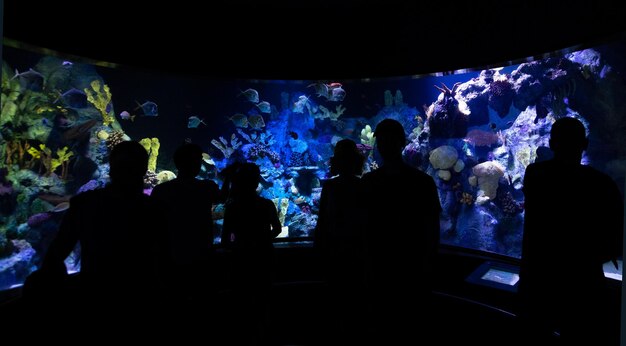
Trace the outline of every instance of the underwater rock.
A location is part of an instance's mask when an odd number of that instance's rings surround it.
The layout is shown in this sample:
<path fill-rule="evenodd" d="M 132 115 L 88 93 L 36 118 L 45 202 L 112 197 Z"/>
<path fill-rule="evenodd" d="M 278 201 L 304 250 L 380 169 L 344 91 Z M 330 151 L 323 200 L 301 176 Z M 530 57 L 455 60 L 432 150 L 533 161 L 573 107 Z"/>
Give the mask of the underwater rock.
<path fill-rule="evenodd" d="M 33 263 L 36 253 L 29 243 L 24 240 L 12 240 L 12 248 L 15 250 L 11 257 L 0 259 L 0 283 L 2 283 L 0 290 L 7 289 L 14 285 L 23 283 L 27 276 L 30 274 L 33 267 Z"/>
<path fill-rule="evenodd" d="M 449 169 L 455 164 L 458 159 L 458 152 L 453 146 L 444 145 L 436 148 L 431 151 L 429 156 L 429 160 L 432 165 L 435 169 Z"/>

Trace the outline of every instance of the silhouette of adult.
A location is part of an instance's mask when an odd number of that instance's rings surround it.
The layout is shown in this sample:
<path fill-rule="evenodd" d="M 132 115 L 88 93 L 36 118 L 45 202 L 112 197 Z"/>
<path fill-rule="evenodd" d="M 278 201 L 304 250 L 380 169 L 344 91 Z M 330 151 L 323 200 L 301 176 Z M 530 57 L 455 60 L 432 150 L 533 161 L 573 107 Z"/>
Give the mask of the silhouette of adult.
<path fill-rule="evenodd" d="M 235 330 L 234 336 L 242 339 L 237 342 L 247 343 L 262 342 L 267 338 L 267 324 L 269 320 L 269 298 L 273 277 L 274 254 L 273 239 L 281 233 L 281 226 L 276 207 L 272 201 L 257 194 L 257 189 L 261 180 L 260 169 L 255 163 L 240 163 L 232 178 L 230 198 L 225 207 L 222 237 L 222 243 L 232 251 L 232 272 L 234 315 L 230 324 Z"/>
<path fill-rule="evenodd" d="M 618 327 L 617 322 L 610 322 L 611 308 L 607 303 L 607 288 L 603 270 L 603 263 L 616 259 L 620 254 L 623 219 L 623 202 L 617 185 L 609 176 L 589 166 L 581 164 L 582 154 L 586 150 L 588 141 L 583 123 L 572 117 L 559 118 L 551 127 L 549 143 L 554 155 L 551 159 L 530 164 L 526 169 L 523 190 L 525 197 L 525 217 L 519 289 L 521 314 L 525 321 L 534 324 L 532 330 L 559 331 L 562 343 L 569 344 L 607 345 L 611 343 L 611 327 Z M 620 334 L 614 328 L 613 335 Z"/>
<path fill-rule="evenodd" d="M 365 255 L 364 239 L 365 229 L 364 197 L 360 179 L 363 169 L 365 158 L 358 149 L 355 142 L 350 139 L 342 139 L 335 144 L 334 154 L 330 159 L 330 173 L 332 177 L 324 182 L 321 193 L 318 219 L 314 234 L 314 245 L 320 257 L 324 274 L 329 284 L 330 292 L 330 318 L 333 337 L 344 337 L 358 335 L 363 327 L 363 293 L 365 281 L 364 265 Z"/>
<path fill-rule="evenodd" d="M 383 161 L 379 168 L 364 174 L 362 178 L 365 194 L 364 204 L 368 207 L 368 224 L 366 237 L 368 264 L 368 298 L 371 306 L 370 325 L 369 330 L 374 333 L 373 337 L 376 342 L 408 342 L 422 339 L 428 330 L 429 308 L 432 274 L 440 236 L 439 219 L 441 208 L 438 192 L 433 178 L 421 171 L 406 164 L 403 159 L 402 153 L 406 143 L 405 131 L 400 122 L 389 118 L 381 121 L 375 128 L 376 147 Z"/>
<path fill-rule="evenodd" d="M 147 318 L 155 318 L 161 292 L 159 275 L 163 260 L 164 228 L 160 210 L 143 191 L 143 178 L 147 170 L 148 152 L 136 141 L 126 141 L 115 145 L 110 154 L 110 183 L 103 188 L 81 193 L 71 198 L 70 207 L 63 218 L 58 232 L 45 255 L 41 268 L 37 275 L 58 275 L 60 267 L 65 271 L 64 261 L 75 247 L 80 243 L 80 295 L 72 306 L 61 307 L 72 311 L 76 328 L 80 327 L 108 329 L 112 333 L 119 327 L 127 327 L 136 331 L 140 329 L 136 322 L 139 318 L 149 323 Z M 102 321 L 102 316 L 109 316 L 106 324 L 98 326 Z"/>
<path fill-rule="evenodd" d="M 214 249 L 213 242 L 214 235 L 213 228 L 212 206 L 221 201 L 219 186 L 212 180 L 201 180 L 196 178 L 200 172 L 202 164 L 202 149 L 199 145 L 192 143 L 185 143 L 177 148 L 173 156 L 173 160 L 177 169 L 177 178 L 157 185 L 151 193 L 151 197 L 159 202 L 164 207 L 167 216 L 169 247 L 172 267 L 168 271 L 168 283 L 175 300 L 184 305 L 193 301 L 211 298 L 209 290 L 211 288 L 209 268 Z"/>

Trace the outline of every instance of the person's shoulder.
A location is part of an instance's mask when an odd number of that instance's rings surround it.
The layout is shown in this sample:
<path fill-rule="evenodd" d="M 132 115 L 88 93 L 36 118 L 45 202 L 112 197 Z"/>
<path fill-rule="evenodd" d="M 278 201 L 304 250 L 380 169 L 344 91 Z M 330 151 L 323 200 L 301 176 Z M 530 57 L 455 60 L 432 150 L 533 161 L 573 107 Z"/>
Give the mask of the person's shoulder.
<path fill-rule="evenodd" d="M 365 173 L 361 176 L 361 181 L 366 182 L 376 178 L 381 175 L 382 170 L 380 169 L 382 168 L 377 168 L 377 169 L 369 171 Z"/>
<path fill-rule="evenodd" d="M 214 181 L 210 179 L 204 179 L 202 180 L 197 180 L 197 184 L 205 188 L 211 188 L 219 187 L 217 183 Z"/>
<path fill-rule="evenodd" d="M 559 165 L 556 161 L 552 160 L 546 160 L 544 161 L 529 163 L 525 169 L 525 176 L 539 175 L 553 171 L 558 170 Z"/>
<path fill-rule="evenodd" d="M 157 192 L 159 191 L 166 190 L 170 188 L 173 188 L 177 183 L 176 179 L 172 179 L 174 180 L 171 180 L 157 184 L 153 189 L 153 194 L 156 190 Z"/>
<path fill-rule="evenodd" d="M 258 203 L 267 207 L 272 206 L 270 207 L 275 208 L 275 206 L 274 202 L 270 199 L 265 197 L 259 196 L 257 196 L 257 203 Z"/>
<path fill-rule="evenodd" d="M 423 179 L 427 179 L 429 180 L 433 179 L 432 176 L 431 176 L 425 172 L 415 167 L 408 165 L 406 165 L 405 168 L 408 173 L 409 174 L 414 175 Z"/>
<path fill-rule="evenodd" d="M 325 188 L 329 188 L 336 185 L 338 183 L 339 177 L 337 176 L 330 178 L 323 181 L 322 183 L 322 187 Z"/>
<path fill-rule="evenodd" d="M 598 184 L 613 185 L 617 186 L 613 178 L 606 173 L 598 169 L 591 166 L 583 165 L 582 164 L 581 169 L 587 177 L 588 181 L 597 182 Z"/>

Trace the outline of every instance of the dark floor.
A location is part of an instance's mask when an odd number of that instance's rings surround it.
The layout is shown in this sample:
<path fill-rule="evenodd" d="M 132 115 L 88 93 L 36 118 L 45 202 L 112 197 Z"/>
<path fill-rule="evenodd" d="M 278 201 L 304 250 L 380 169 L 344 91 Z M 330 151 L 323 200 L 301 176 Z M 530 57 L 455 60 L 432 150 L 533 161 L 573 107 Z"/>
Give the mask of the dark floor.
<path fill-rule="evenodd" d="M 86 316 L 78 312 L 79 308 L 62 308 L 53 313 L 39 309 L 26 309 L 21 301 L 19 289 L 3 293 L 9 298 L 0 303 L 0 330 L 4 339 L 14 337 L 20 342 L 39 340 L 49 343 L 53 340 L 68 341 L 85 341 L 80 329 L 81 325 L 97 326 L 97 332 L 90 334 L 97 341 L 101 339 L 118 340 L 154 341 L 159 342 L 166 338 L 175 338 L 178 344 L 197 343 L 197 340 L 205 340 L 207 344 L 248 344 L 240 340 L 251 341 L 254 337 L 245 333 L 238 326 L 241 317 L 232 314 L 232 303 L 241 299 L 226 287 L 213 294 L 201 304 L 192 304 L 174 309 L 166 304 L 155 307 L 153 315 L 147 315 L 140 320 L 128 319 L 125 311 L 118 311 L 112 315 L 93 311 Z M 499 345 L 513 346 L 524 345 L 523 338 L 529 331 L 522 329 L 515 313 L 515 292 L 472 284 L 465 278 L 484 260 L 449 256 L 443 259 L 435 291 L 432 295 L 433 312 L 425 323 L 430 325 L 428 336 L 413 335 L 414 339 L 425 345 L 465 345 L 476 344 L 484 346 Z M 309 250 L 288 248 L 280 251 L 277 257 L 277 273 L 271 296 L 271 312 L 262 344 L 279 345 L 333 345 L 339 343 L 329 325 L 333 316 L 326 283 L 321 280 L 315 258 Z M 382 344 L 363 337 L 370 331 L 365 327 L 351 335 L 341 344 Z M 558 345 L 558 337 L 546 336 L 531 342 L 538 345 Z M 619 297 L 620 281 L 611 293 Z M 119 333 L 122 319 L 130 322 L 121 329 L 127 333 Z M 616 303 L 616 319 L 619 320 L 619 302 L 617 298 Z M 226 273 L 213 273 L 224 280 Z M 386 345 L 395 343 L 381 342 Z"/>

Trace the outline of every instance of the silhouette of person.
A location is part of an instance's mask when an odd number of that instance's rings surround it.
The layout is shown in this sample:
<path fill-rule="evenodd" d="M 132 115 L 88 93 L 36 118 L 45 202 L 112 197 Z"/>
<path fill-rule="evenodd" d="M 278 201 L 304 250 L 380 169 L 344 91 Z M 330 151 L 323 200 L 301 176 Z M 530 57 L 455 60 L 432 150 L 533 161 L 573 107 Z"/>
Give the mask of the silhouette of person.
<path fill-rule="evenodd" d="M 402 152 L 407 142 L 404 129 L 400 122 L 389 118 L 383 120 L 376 126 L 374 134 L 376 147 L 383 161 L 379 168 L 364 174 L 362 178 L 368 217 L 366 238 L 367 254 L 368 298 L 370 305 L 370 329 L 376 342 L 389 342 L 393 340 L 404 343 L 417 337 L 422 338 L 428 330 L 428 326 L 423 324 L 428 320 L 432 278 L 440 234 L 439 219 L 441 208 L 437 187 L 432 177 L 404 162 Z"/>
<path fill-rule="evenodd" d="M 156 318 L 156 311 L 161 293 L 160 269 L 163 264 L 164 224 L 158 207 L 143 191 L 143 180 L 148 164 L 148 153 L 137 141 L 126 141 L 115 145 L 110 154 L 110 183 L 103 188 L 81 193 L 71 198 L 70 207 L 63 218 L 58 232 L 45 255 L 40 271 L 46 275 L 60 272 L 59 268 L 65 269 L 64 261 L 79 242 L 80 246 L 80 295 L 72 311 L 79 316 L 77 325 L 99 328 L 95 323 L 103 316 L 113 316 L 108 326 L 100 327 L 114 330 L 115 321 L 119 326 L 138 330 L 137 319 Z"/>
<path fill-rule="evenodd" d="M 160 203 L 164 207 L 167 216 L 169 243 L 169 251 L 172 267 L 168 270 L 169 284 L 175 300 L 184 305 L 201 299 L 210 297 L 210 276 L 209 268 L 214 249 L 213 242 L 214 236 L 213 227 L 212 206 L 222 201 L 218 184 L 212 180 L 201 180 L 196 178 L 201 171 L 202 161 L 202 149 L 199 145 L 192 143 L 184 143 L 176 149 L 173 158 L 178 173 L 175 179 L 162 183 L 154 187 L 151 197 Z"/>
<path fill-rule="evenodd" d="M 334 154 L 330 159 L 330 174 L 332 178 L 324 181 L 321 193 L 318 218 L 314 234 L 314 245 L 320 256 L 324 275 L 329 284 L 331 311 L 333 336 L 345 337 L 359 334 L 363 321 L 363 293 L 365 282 L 365 250 L 364 246 L 365 220 L 362 188 L 360 179 L 365 159 L 352 139 L 342 139 L 335 144 Z"/>
<path fill-rule="evenodd" d="M 235 334 L 242 338 L 241 342 L 259 342 L 267 339 L 267 325 L 269 318 L 269 298 L 273 277 L 274 254 L 273 239 L 281 233 L 281 225 L 276 207 L 272 201 L 257 194 L 257 189 L 261 179 L 260 170 L 256 163 L 239 163 L 237 170 L 233 173 L 230 199 L 226 204 L 223 224 L 222 241 L 225 247 L 232 251 L 232 276 L 235 307 L 233 311 L 237 320 L 232 322 L 239 323 Z"/>
<path fill-rule="evenodd" d="M 623 222 L 623 200 L 616 184 L 609 176 L 589 166 L 581 164 L 582 155 L 588 144 L 585 127 L 577 118 L 565 117 L 557 120 L 551 127 L 549 143 L 554 158 L 528 165 L 525 172 L 523 190 L 525 197 L 525 214 L 519 289 L 521 313 L 524 322 L 533 323 L 533 327 L 550 332 L 557 329 L 560 333 L 560 340 L 566 344 L 583 344 L 606 345 L 609 341 L 612 323 L 609 318 L 611 310 L 607 303 L 607 288 L 603 270 L 603 263 L 616 259 L 620 253 Z"/>

